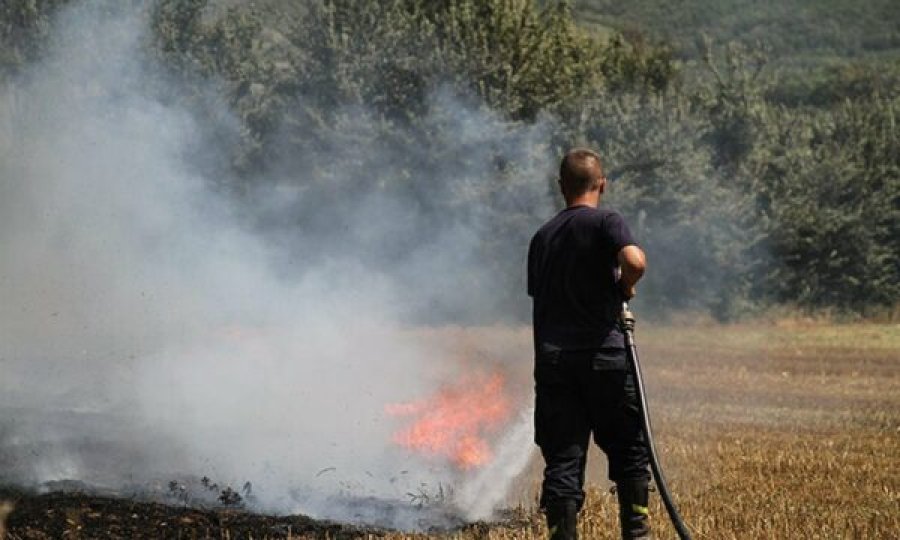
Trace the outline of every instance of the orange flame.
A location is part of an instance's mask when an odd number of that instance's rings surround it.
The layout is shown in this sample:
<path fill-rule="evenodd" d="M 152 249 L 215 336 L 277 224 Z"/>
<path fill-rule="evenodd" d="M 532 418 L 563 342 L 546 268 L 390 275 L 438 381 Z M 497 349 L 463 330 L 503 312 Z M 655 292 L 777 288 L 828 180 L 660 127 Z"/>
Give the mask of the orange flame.
<path fill-rule="evenodd" d="M 489 375 L 484 374 L 467 377 L 453 386 L 443 388 L 433 397 L 418 401 L 386 405 L 386 411 L 389 415 L 414 417 L 412 424 L 394 434 L 392 441 L 408 449 L 428 455 L 446 458 L 460 469 L 466 470 L 486 464 L 493 458 L 492 450 L 485 437 L 499 428 L 510 417 L 511 405 L 505 390 L 505 382 L 502 375 L 496 373 Z"/>

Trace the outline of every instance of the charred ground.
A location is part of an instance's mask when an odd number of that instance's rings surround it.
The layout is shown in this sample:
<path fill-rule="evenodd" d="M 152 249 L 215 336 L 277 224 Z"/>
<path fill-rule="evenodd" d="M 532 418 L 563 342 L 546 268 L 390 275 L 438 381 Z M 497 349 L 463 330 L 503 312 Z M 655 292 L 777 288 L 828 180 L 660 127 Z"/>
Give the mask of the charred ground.
<path fill-rule="evenodd" d="M 119 539 L 192 538 L 326 538 L 341 539 L 358 538 L 372 532 L 361 528 L 316 520 L 303 516 L 268 516 L 230 508 L 199 509 L 77 492 L 56 492 L 44 494 L 6 489 L 0 491 L 0 496 L 11 501 L 14 507 L 7 520 L 10 538 L 42 539 L 47 538 L 102 538 Z"/>

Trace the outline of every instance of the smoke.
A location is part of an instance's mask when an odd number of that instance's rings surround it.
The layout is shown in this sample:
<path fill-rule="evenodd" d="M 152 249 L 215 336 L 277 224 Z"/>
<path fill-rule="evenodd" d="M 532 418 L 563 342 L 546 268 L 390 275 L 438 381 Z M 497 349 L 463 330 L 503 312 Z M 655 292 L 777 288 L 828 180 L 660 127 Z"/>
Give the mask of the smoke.
<path fill-rule="evenodd" d="M 205 177 L 199 164 L 228 160 L 224 151 L 211 142 L 201 116 L 158 99 L 160 86 L 175 85 L 142 51 L 148 33 L 146 12 L 112 2 L 77 2 L 56 17 L 49 54 L 1 90 L 0 107 L 0 481 L 37 485 L 72 480 L 115 491 L 155 489 L 173 479 L 204 476 L 236 487 L 251 480 L 255 505 L 266 510 L 416 527 L 414 513 L 394 512 L 364 515 L 334 497 L 403 500 L 410 491 L 469 481 L 451 468 L 409 455 L 389 442 L 396 420 L 384 415 L 385 403 L 422 398 L 465 367 L 412 328 L 460 313 L 490 315 L 497 307 L 497 285 L 522 276 L 497 275 L 485 261 L 485 238 L 493 234 L 484 204 L 501 199 L 534 209 L 536 223 L 550 211 L 544 183 L 554 160 L 546 146 L 549 120 L 526 127 L 505 124 L 499 116 L 438 90 L 428 105 L 429 121 L 443 127 L 446 154 L 466 159 L 413 172 L 434 179 L 434 198 L 454 194 L 461 202 L 459 216 L 444 216 L 399 192 L 374 189 L 358 176 L 362 170 L 390 177 L 393 155 L 428 150 L 379 140 L 365 147 L 337 139 L 327 155 L 310 155 L 289 164 L 240 205 L 212 188 L 220 179 Z M 499 188 L 510 197 L 485 197 L 481 180 L 495 170 L 497 155 L 520 165 L 514 180 Z M 366 131 L 376 119 L 361 110 L 348 110 L 345 136 Z M 482 516 L 500 497 L 486 503 L 470 488 L 462 511 Z M 524 256 L 524 247 L 497 238 L 491 257 Z M 334 182 L 334 198 L 310 198 L 303 185 Z M 507 436 L 518 445 L 530 445 L 520 426 Z"/>
<path fill-rule="evenodd" d="M 479 470 L 476 475 L 463 486 L 458 496 L 459 504 L 467 510 L 467 517 L 475 519 L 489 519 L 494 509 L 504 501 L 510 488 L 511 480 L 520 475 L 527 465 L 532 453 L 533 427 L 533 409 L 530 409 L 518 416 L 514 425 L 497 444 L 497 456 L 485 467 Z"/>

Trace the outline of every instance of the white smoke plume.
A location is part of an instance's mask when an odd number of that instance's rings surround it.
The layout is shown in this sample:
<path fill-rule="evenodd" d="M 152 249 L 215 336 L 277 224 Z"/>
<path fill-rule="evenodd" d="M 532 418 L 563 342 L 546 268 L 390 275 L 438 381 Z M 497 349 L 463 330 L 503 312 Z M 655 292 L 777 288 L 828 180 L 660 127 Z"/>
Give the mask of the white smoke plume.
<path fill-rule="evenodd" d="M 339 234 L 324 241 L 296 230 L 286 257 L 284 236 L 275 242 L 245 226 L 233 202 L 215 192 L 190 161 L 199 155 L 206 162 L 227 158 L 215 146 L 203 143 L 205 129 L 190 112 L 158 100 L 148 89 L 169 83 L 140 50 L 147 31 L 146 12 L 109 2 L 75 2 L 55 19 L 49 55 L 0 90 L 0 481 L 36 486 L 70 479 L 113 491 L 151 489 L 174 479 L 205 476 L 237 487 L 250 480 L 258 509 L 414 527 L 416 517 L 400 511 L 369 515 L 334 502 L 336 496 L 404 501 L 409 490 L 468 481 L 469 477 L 411 455 L 390 442 L 396 420 L 384 415 L 384 404 L 428 396 L 462 369 L 447 350 L 437 350 L 415 332 L 415 316 L 436 297 L 472 302 L 491 293 L 494 277 L 473 266 L 485 232 L 479 228 L 479 207 L 454 227 L 423 231 L 408 253 L 394 265 L 372 270 L 361 255 L 343 249 Z M 464 107 L 438 91 L 431 106 L 456 128 L 453 143 L 470 152 L 466 170 L 419 171 L 457 180 L 441 189 L 473 190 L 491 167 L 497 141 L 509 141 L 509 157 L 527 165 L 521 181 L 535 185 L 521 196 L 540 198 L 553 159 L 544 143 L 547 126 L 510 127 L 489 112 Z M 353 210 L 322 208 L 324 220 L 333 215 L 335 231 L 350 230 L 375 251 L 403 227 L 405 201 L 382 194 L 346 200 Z M 290 212 L 290 200 L 303 197 L 301 169 L 291 183 L 254 198 L 256 214 Z M 502 496 L 483 501 L 463 486 L 465 511 L 483 518 Z M 518 427 L 509 437 L 528 451 L 531 438 Z M 341 161 L 323 155 L 318 167 L 333 163 L 332 176 L 341 174 Z M 376 148 L 352 148 L 374 164 Z M 545 200 L 534 209 L 537 221 L 549 211 Z M 368 121 L 362 111 L 356 129 Z M 468 295 L 458 289 L 471 282 Z M 508 478 L 518 471 L 497 471 Z"/>

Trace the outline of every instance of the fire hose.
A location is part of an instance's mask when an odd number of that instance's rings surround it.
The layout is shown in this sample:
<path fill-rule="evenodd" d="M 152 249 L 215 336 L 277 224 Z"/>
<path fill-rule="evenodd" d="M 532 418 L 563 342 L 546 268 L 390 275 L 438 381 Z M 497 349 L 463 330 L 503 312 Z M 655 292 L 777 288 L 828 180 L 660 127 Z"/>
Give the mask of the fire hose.
<path fill-rule="evenodd" d="M 634 336 L 635 320 L 634 316 L 630 310 L 627 302 L 623 302 L 623 308 L 621 316 L 621 324 L 624 334 L 629 365 L 633 376 L 638 398 L 638 406 L 641 414 L 642 426 L 645 436 L 649 453 L 651 470 L 664 505 L 672 523 L 678 535 L 681 540 L 690 540 L 690 535 L 685 524 L 673 502 L 660 466 L 652 435 L 651 425 L 645 391 Z"/>

